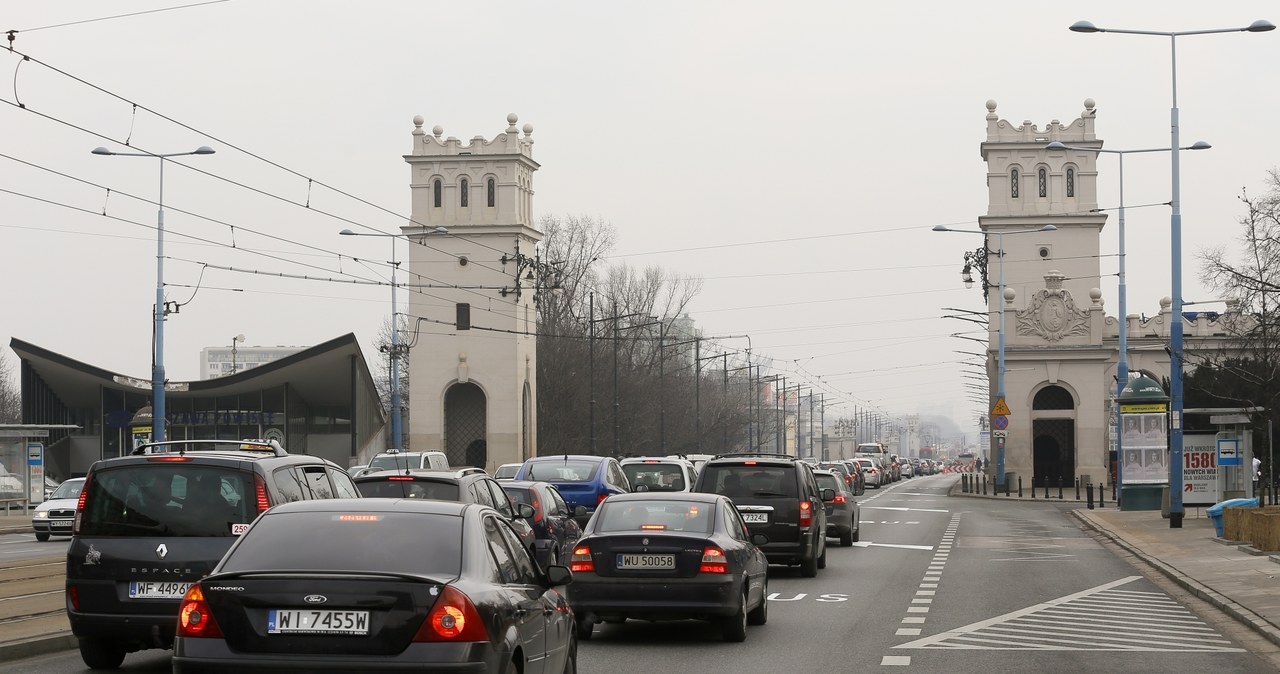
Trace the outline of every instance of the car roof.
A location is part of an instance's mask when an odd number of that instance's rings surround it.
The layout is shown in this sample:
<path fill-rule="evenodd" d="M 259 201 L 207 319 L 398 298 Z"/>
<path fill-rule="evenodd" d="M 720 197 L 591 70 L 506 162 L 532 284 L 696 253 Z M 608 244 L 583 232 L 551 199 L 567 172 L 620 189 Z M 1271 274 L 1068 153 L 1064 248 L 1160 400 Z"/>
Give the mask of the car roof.
<path fill-rule="evenodd" d="M 701 503 L 711 503 L 728 498 L 720 494 L 699 492 L 672 491 L 674 492 L 637 492 L 618 494 L 608 497 L 603 503 L 638 501 L 685 501 Z"/>
<path fill-rule="evenodd" d="M 386 513 L 412 513 L 462 516 L 470 508 L 488 507 L 477 504 L 425 499 L 386 498 L 361 498 L 357 499 L 316 499 L 292 502 L 273 506 L 272 513 L 312 512 Z"/>
<path fill-rule="evenodd" d="M 828 475 L 834 478 L 839 478 L 839 476 L 833 471 L 825 469 L 815 469 L 813 472 L 815 476 L 822 475 Z"/>
<path fill-rule="evenodd" d="M 554 487 L 554 485 L 550 483 L 538 480 L 533 481 L 523 480 L 502 480 L 498 483 L 504 488 L 508 487 L 525 488 L 530 488 L 538 486 Z"/>
<path fill-rule="evenodd" d="M 671 463 L 684 465 L 685 464 L 692 465 L 692 462 L 686 459 L 677 457 L 657 456 L 648 456 L 644 457 L 630 457 L 620 460 L 621 465 L 627 465 L 639 463 Z"/>
<path fill-rule="evenodd" d="M 410 469 L 385 469 L 380 471 L 364 474 L 352 479 L 356 481 L 369 481 L 396 476 L 409 476 L 419 478 L 437 480 L 458 480 L 470 475 L 487 475 L 482 472 L 476 472 L 473 468 L 450 469 Z"/>
<path fill-rule="evenodd" d="M 545 455 L 528 459 L 525 463 L 533 463 L 531 462 L 542 463 L 552 461 L 574 460 L 583 461 L 602 462 L 610 458 L 601 456 L 591 455 L 569 454 L 561 455 Z"/>

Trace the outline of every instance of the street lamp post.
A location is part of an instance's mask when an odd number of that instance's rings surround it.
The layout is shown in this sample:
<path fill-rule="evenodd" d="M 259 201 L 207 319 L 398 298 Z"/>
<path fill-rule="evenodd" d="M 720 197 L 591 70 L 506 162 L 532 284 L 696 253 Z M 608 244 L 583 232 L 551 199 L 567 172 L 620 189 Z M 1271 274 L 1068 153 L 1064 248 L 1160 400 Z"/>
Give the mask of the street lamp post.
<path fill-rule="evenodd" d="M 401 347 L 399 339 L 399 329 L 396 273 L 399 265 L 395 244 L 397 238 L 408 238 L 406 234 L 384 233 L 369 233 L 355 232 L 349 229 L 343 229 L 338 234 L 346 236 L 369 236 L 390 238 L 392 244 L 391 275 L 390 279 L 391 291 L 391 344 L 389 356 L 391 365 L 392 446 L 397 449 L 403 449 L 403 432 L 399 361 L 401 354 Z M 441 226 L 421 232 L 422 237 L 434 233 L 448 233 L 448 229 Z"/>
<path fill-rule="evenodd" d="M 1182 274 L 1181 265 L 1182 256 L 1180 190 L 1180 155 L 1179 114 L 1177 99 L 1176 37 L 1183 36 L 1240 32 L 1267 32 L 1275 29 L 1275 25 L 1265 20 L 1258 20 L 1244 27 L 1187 31 L 1149 31 L 1143 30 L 1100 28 L 1087 21 L 1079 21 L 1068 27 L 1072 32 L 1093 33 L 1105 32 L 1166 37 L 1170 38 L 1172 103 L 1170 115 L 1171 135 L 1171 212 L 1170 219 L 1171 241 L 1171 287 L 1170 362 L 1170 426 L 1169 431 L 1170 453 L 1170 528 L 1181 528 L 1184 514 L 1181 486 L 1182 482 L 1183 427 L 1182 412 L 1184 407 L 1182 362 L 1183 358 Z"/>
<path fill-rule="evenodd" d="M 998 326 L 998 358 L 997 399 L 1002 400 L 1005 396 L 1005 306 L 1004 261 L 1003 236 L 1009 235 L 1056 231 L 1056 226 L 1049 224 L 1038 228 L 998 232 L 988 232 L 981 230 L 965 230 L 949 228 L 945 225 L 935 225 L 932 231 L 980 234 L 997 237 L 998 275 L 998 300 L 1000 304 Z M 1005 481 L 1005 443 L 1004 438 L 996 438 L 996 456 L 997 454 L 995 481 L 998 488 L 1003 488 Z"/>
<path fill-rule="evenodd" d="M 206 145 L 192 151 L 173 153 L 140 153 L 116 152 L 104 147 L 97 147 L 90 152 L 95 155 L 112 156 L 145 157 L 160 159 L 157 225 L 157 276 L 153 317 L 152 409 L 153 413 L 151 441 L 156 442 L 165 441 L 165 425 L 166 419 L 164 382 L 165 378 L 164 355 L 164 317 L 166 313 L 164 298 L 164 241 L 163 172 L 165 159 L 179 156 L 212 154 L 216 151 Z"/>
<path fill-rule="evenodd" d="M 232 374 L 237 373 L 237 344 L 246 340 L 245 334 L 238 334 L 232 338 Z"/>
<path fill-rule="evenodd" d="M 1118 301 L 1119 307 L 1118 356 L 1116 393 L 1117 399 L 1116 408 L 1118 411 L 1118 399 L 1128 382 L 1129 369 L 1128 365 L 1127 330 L 1126 242 L 1125 229 L 1124 175 L 1124 158 L 1126 154 L 1158 152 L 1168 152 L 1171 148 L 1151 148 L 1128 150 L 1117 150 L 1071 146 L 1055 141 L 1047 144 L 1046 149 L 1059 151 L 1063 150 L 1084 151 L 1113 154 L 1118 156 L 1118 183 L 1119 187 L 1118 220 Z M 1123 488 L 1123 467 L 1120 434 L 1116 433 L 1117 464 L 1117 498 L 1120 499 Z M 1211 145 L 1203 141 L 1198 141 L 1190 146 L 1177 149 L 1196 150 L 1210 149 Z M 1117 412 L 1117 424 L 1119 419 Z"/>

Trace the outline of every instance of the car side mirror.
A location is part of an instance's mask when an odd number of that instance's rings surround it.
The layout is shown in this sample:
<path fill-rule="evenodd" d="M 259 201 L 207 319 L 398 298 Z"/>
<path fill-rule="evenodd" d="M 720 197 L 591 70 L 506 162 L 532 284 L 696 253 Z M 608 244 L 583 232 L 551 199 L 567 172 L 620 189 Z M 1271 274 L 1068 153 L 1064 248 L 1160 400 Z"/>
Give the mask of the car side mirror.
<path fill-rule="evenodd" d="M 531 504 L 524 503 L 517 503 L 515 509 L 519 517 L 527 519 L 531 519 L 536 515 L 536 511 Z"/>
<path fill-rule="evenodd" d="M 545 574 L 548 584 L 553 587 L 565 585 L 572 582 L 572 573 L 568 567 L 561 565 L 551 565 L 546 568 Z"/>
<path fill-rule="evenodd" d="M 751 536 L 751 540 L 754 545 L 761 546 L 769 543 L 769 539 L 767 535 L 760 533 L 756 533 Z"/>
<path fill-rule="evenodd" d="M 575 507 L 574 512 L 574 517 L 583 517 L 587 515 L 587 509 L 583 506 L 580 505 Z"/>
<path fill-rule="evenodd" d="M 821 497 L 823 501 L 830 501 L 835 499 L 836 493 L 834 489 L 829 488 L 825 488 L 821 490 Z"/>

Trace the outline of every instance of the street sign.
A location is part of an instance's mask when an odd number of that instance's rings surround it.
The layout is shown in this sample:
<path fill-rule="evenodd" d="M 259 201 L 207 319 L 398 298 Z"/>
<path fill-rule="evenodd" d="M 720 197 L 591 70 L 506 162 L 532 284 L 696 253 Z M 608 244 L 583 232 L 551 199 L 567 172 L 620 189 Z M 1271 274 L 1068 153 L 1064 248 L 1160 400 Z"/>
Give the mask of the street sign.
<path fill-rule="evenodd" d="M 995 430 L 991 432 L 993 438 L 1007 438 L 1007 431 L 1001 430 Z"/>
<path fill-rule="evenodd" d="M 992 415 L 1004 415 L 1006 416 L 1012 414 L 1004 398 L 1000 396 L 997 400 L 991 412 Z"/>
<path fill-rule="evenodd" d="M 1003 415 L 994 415 L 992 418 L 992 426 L 994 429 L 1003 431 L 1008 428 L 1009 420 L 1007 416 Z"/>
<path fill-rule="evenodd" d="M 1239 451 L 1239 440 L 1234 438 L 1223 438 L 1217 440 L 1218 465 L 1225 466 L 1237 466 L 1241 465 L 1241 459 Z"/>

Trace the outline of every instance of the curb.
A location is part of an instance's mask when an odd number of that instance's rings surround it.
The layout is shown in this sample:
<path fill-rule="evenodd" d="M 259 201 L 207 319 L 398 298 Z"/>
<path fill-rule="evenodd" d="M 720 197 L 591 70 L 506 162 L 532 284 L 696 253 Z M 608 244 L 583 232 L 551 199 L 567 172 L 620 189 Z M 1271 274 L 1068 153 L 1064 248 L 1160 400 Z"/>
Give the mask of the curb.
<path fill-rule="evenodd" d="M 1175 567 L 1145 553 L 1126 541 L 1114 532 L 1074 510 L 1071 514 L 1084 525 L 1108 538 L 1114 543 L 1199 598 L 1211 604 L 1274 644 L 1280 647 L 1280 628 L 1226 596 L 1185 575 Z"/>
<path fill-rule="evenodd" d="M 8 662 L 78 648 L 78 642 L 76 638 L 69 630 L 61 633 L 19 641 L 4 643 L 0 643 L 0 662 Z"/>

